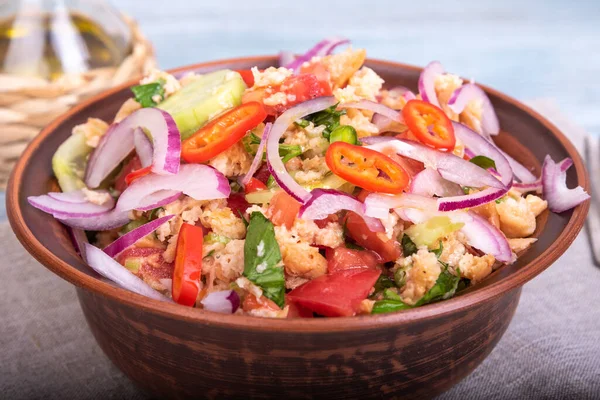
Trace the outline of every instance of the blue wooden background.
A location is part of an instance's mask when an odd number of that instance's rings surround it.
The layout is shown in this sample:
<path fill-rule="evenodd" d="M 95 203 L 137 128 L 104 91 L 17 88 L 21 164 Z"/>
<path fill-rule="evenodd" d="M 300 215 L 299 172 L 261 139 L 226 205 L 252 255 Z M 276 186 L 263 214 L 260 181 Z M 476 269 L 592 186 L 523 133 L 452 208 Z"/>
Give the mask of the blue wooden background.
<path fill-rule="evenodd" d="M 458 0 L 440 1 L 364 0 L 328 1 L 324 0 L 266 1 L 223 0 L 219 1 L 193 0 L 112 0 L 115 6 L 137 19 L 142 29 L 154 44 L 160 66 L 164 69 L 203 61 L 248 55 L 274 54 L 283 49 L 302 52 L 324 37 L 338 35 L 351 39 L 355 46 L 366 48 L 370 57 L 394 60 L 422 66 L 434 59 L 440 60 L 448 70 L 489 85 L 521 100 L 528 100 L 542 97 L 555 99 L 565 114 L 592 133 L 600 134 L 600 0 Z M 0 220 L 4 219 L 4 194 L 0 192 Z"/>

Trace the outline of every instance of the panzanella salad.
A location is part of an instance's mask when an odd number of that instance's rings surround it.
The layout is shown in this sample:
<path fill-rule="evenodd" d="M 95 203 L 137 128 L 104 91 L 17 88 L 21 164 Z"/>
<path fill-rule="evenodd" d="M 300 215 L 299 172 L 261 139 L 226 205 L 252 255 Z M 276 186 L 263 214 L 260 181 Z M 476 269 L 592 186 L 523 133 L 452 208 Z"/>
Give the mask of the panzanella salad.
<path fill-rule="evenodd" d="M 417 93 L 403 87 L 387 87 L 382 78 L 365 64 L 366 51 L 349 47 L 333 55 L 333 50 L 348 40 L 325 39 L 301 57 L 283 53 L 278 67 L 237 71 L 225 70 L 177 77 L 155 70 L 142 80 L 111 122 L 92 118 L 74 128 L 73 133 L 57 150 L 52 165 L 62 191 L 28 198 L 31 205 L 50 214 L 70 228 L 78 251 L 91 268 L 120 286 L 145 296 L 217 312 L 281 318 L 335 317 L 395 312 L 450 298 L 461 289 L 484 280 L 495 268 L 515 262 L 517 255 L 535 242 L 536 217 L 547 208 L 559 214 L 590 198 L 581 187 L 566 188 L 566 172 L 573 161 L 545 159 L 540 178 L 499 149 L 492 139 L 501 129 L 490 100 L 479 86 L 446 72 L 439 62 L 431 62 L 420 75 Z"/>

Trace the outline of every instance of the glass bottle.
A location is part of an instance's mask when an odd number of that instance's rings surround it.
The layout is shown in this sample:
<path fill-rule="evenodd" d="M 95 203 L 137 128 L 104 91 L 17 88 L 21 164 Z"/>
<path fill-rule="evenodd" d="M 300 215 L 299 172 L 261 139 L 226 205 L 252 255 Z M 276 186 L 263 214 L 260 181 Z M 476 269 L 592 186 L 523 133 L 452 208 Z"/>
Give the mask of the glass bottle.
<path fill-rule="evenodd" d="M 118 66 L 131 51 L 131 31 L 119 13 L 105 0 L 0 0 L 0 73 L 40 77 L 53 80 L 65 74 L 77 74 L 96 68 Z"/>

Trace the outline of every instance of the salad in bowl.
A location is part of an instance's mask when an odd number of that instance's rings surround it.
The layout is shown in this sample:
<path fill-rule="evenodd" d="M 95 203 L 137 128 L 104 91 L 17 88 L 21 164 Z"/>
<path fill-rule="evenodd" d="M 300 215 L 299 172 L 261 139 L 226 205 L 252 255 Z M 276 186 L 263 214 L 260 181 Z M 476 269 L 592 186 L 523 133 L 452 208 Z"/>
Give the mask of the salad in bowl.
<path fill-rule="evenodd" d="M 149 297 L 216 312 L 279 318 L 338 317 L 401 311 L 450 298 L 462 289 L 480 282 L 502 265 L 513 263 L 520 254 L 535 243 L 536 217 L 546 210 L 561 213 L 590 198 L 581 187 L 568 189 L 565 174 L 573 161 L 545 159 L 539 178 L 496 146 L 493 139 L 501 129 L 488 95 L 477 85 L 445 71 L 439 62 L 431 62 L 421 73 L 416 93 L 404 87 L 387 87 L 376 71 L 364 66 L 367 51 L 350 47 L 333 53 L 348 40 L 325 39 L 303 55 L 281 54 L 279 66 L 176 76 L 155 69 L 142 79 L 111 122 L 92 118 L 73 128 L 73 133 L 57 150 L 51 163 L 61 191 L 27 198 L 31 205 L 55 217 L 70 229 L 77 250 L 92 269 L 121 287 Z"/>

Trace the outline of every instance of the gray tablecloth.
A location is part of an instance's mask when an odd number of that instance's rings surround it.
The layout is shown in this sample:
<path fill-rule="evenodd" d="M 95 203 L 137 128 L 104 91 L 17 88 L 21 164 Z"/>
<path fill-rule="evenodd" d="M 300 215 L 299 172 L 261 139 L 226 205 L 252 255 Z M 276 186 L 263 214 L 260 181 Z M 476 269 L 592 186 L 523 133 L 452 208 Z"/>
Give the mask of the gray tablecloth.
<path fill-rule="evenodd" d="M 524 287 L 520 304 L 510 327 L 491 355 L 471 375 L 440 398 L 449 399 L 481 398 L 492 399 L 520 399 L 524 398 L 571 399 L 600 398 L 600 270 L 593 265 L 586 235 L 584 231 L 556 264 Z M 77 302 L 74 288 L 43 268 L 21 248 L 8 225 L 0 224 L 0 261 L 0 299 L 0 397 L 8 399 L 56 398 L 105 399 L 109 398 L 136 399 L 145 398 L 108 360 L 99 349 L 87 327 Z M 580 146 L 585 133 L 561 117 L 552 103 L 535 101 L 535 106 L 551 118 Z"/>

